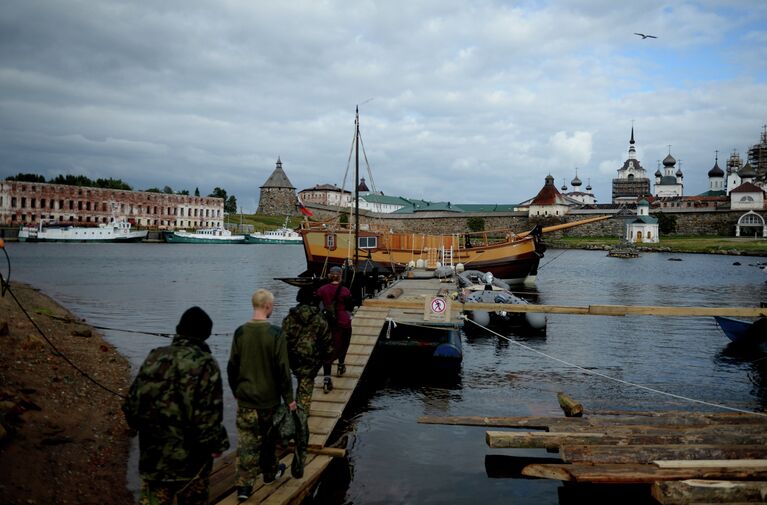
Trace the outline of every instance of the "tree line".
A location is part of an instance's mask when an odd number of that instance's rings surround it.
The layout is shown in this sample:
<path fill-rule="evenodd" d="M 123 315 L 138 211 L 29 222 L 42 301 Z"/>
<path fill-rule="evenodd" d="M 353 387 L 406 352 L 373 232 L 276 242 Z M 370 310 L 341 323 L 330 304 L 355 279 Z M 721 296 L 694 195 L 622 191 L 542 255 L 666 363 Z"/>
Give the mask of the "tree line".
<path fill-rule="evenodd" d="M 98 188 L 133 191 L 132 187 L 120 179 L 107 178 L 109 179 L 100 178 L 93 180 L 83 175 L 59 175 L 54 178 L 47 181 L 45 177 L 41 175 L 29 173 L 20 173 L 5 178 L 9 181 L 58 184 L 85 187 L 94 187 Z M 221 198 L 224 200 L 224 212 L 230 214 L 235 214 L 237 211 L 237 201 L 234 195 L 227 195 L 227 191 L 219 187 L 215 187 L 213 191 L 207 196 Z M 184 190 L 174 191 L 171 187 L 166 185 L 161 189 L 154 187 L 143 190 L 147 192 L 182 195 L 190 195 L 189 190 Z M 200 197 L 199 188 L 195 188 L 194 196 Z"/>

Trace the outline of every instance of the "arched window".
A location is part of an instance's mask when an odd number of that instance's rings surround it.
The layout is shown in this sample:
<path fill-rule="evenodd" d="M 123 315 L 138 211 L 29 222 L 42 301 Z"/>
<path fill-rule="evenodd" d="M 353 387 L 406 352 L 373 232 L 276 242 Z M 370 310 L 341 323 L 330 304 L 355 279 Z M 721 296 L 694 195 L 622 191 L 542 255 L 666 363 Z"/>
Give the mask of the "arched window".
<path fill-rule="evenodd" d="M 754 202 L 754 200 L 752 196 L 748 195 L 741 197 L 740 202 Z"/>

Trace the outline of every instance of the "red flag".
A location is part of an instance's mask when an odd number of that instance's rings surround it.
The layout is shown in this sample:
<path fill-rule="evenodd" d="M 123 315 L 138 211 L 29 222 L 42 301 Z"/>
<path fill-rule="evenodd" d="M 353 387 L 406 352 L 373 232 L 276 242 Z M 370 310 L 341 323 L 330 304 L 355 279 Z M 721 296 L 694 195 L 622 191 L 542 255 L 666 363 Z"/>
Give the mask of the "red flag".
<path fill-rule="evenodd" d="M 313 216 L 313 212 L 307 208 L 305 207 L 300 198 L 301 197 L 297 197 L 298 201 L 299 211 L 300 209 L 301 213 L 308 217 L 309 217 Z"/>

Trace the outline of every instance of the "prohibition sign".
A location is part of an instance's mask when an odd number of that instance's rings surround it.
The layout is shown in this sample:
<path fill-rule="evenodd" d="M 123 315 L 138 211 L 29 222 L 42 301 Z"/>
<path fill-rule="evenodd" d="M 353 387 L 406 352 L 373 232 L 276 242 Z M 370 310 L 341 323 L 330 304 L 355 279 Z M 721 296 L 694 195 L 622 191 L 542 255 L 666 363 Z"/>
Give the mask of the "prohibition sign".
<path fill-rule="evenodd" d="M 444 312 L 446 308 L 446 304 L 443 298 L 434 298 L 431 303 L 431 308 L 434 313 L 442 313 Z"/>

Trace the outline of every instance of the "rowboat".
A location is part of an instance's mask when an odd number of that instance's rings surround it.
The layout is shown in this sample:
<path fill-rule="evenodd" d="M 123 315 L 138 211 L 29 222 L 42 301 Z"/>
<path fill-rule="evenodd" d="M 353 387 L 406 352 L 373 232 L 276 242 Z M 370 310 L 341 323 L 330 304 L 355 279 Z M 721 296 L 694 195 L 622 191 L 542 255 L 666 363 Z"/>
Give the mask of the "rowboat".
<path fill-rule="evenodd" d="M 716 323 L 727 337 L 735 344 L 739 346 L 756 346 L 765 348 L 767 343 L 767 318 L 761 318 L 755 321 L 745 321 L 737 319 L 719 316 L 714 316 Z"/>

